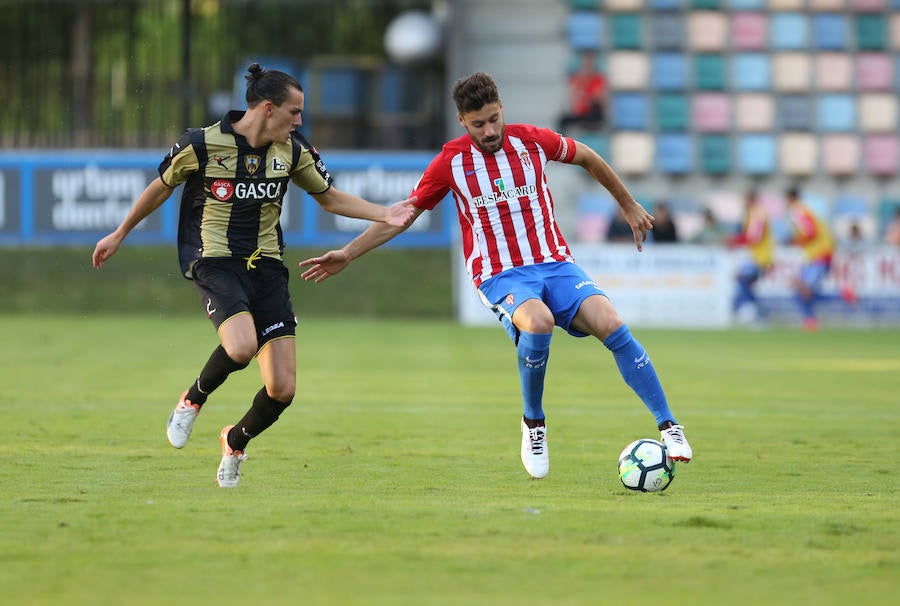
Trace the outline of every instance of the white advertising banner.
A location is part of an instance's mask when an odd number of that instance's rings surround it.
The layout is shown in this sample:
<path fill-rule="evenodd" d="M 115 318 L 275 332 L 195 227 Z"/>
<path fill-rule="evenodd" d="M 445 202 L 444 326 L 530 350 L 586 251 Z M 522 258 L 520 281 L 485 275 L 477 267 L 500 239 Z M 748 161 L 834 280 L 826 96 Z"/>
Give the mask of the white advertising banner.
<path fill-rule="evenodd" d="M 608 295 L 625 322 L 632 326 L 671 328 L 726 328 L 734 324 L 731 309 L 735 288 L 734 275 L 746 252 L 711 246 L 677 245 L 648 245 L 639 254 L 632 245 L 621 244 L 573 245 L 572 250 L 577 262 Z M 824 324 L 858 326 L 900 326 L 900 250 L 881 246 L 852 250 L 841 250 L 835 255 L 831 273 L 824 283 L 817 310 Z M 803 258 L 800 249 L 784 247 L 777 249 L 773 269 L 761 279 L 756 288 L 763 316 L 773 323 L 794 323 L 799 321 L 799 309 L 791 287 L 791 280 L 799 271 Z M 497 322 L 495 316 L 483 306 L 465 272 L 461 257 L 456 253 L 454 275 L 458 320 L 466 325 L 487 325 Z M 856 296 L 852 301 L 841 295 L 849 290 Z"/>
<path fill-rule="evenodd" d="M 729 324 L 733 269 L 731 257 L 720 248 L 688 245 L 647 245 L 640 254 L 633 245 L 618 244 L 592 245 L 574 245 L 571 250 L 578 264 L 610 298 L 624 321 L 633 326 L 709 328 L 724 327 Z M 456 255 L 455 272 L 459 320 L 464 324 L 490 324 L 497 321 L 494 315 L 482 305 L 465 271 L 461 258 Z"/>

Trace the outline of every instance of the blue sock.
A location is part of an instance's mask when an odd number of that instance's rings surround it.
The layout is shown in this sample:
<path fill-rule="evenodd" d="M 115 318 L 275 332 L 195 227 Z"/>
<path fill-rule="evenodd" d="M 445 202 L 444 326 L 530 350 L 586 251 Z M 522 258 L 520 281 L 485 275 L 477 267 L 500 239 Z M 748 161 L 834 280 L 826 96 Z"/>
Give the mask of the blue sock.
<path fill-rule="evenodd" d="M 623 325 L 604 340 L 604 344 L 612 353 L 622 376 L 625 381 L 634 391 L 652 413 L 658 425 L 669 420 L 676 422 L 668 405 L 667 400 L 655 370 L 645 349 L 631 334 L 627 326 Z"/>
<path fill-rule="evenodd" d="M 546 369 L 552 333 L 542 334 L 537 334 L 520 331 L 517 347 L 518 364 L 524 408 L 524 416 L 529 419 L 536 420 L 543 420 L 545 416 L 542 406 L 542 399 Z"/>

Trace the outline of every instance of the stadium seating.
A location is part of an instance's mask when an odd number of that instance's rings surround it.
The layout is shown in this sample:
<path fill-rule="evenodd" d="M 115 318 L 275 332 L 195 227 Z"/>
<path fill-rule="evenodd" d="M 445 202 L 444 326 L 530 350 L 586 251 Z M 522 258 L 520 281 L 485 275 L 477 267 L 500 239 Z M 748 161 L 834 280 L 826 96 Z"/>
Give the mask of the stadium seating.
<path fill-rule="evenodd" d="M 770 179 L 771 188 L 783 189 L 785 177 L 802 182 L 807 178 L 822 182 L 873 177 L 873 183 L 888 178 L 896 190 L 900 176 L 900 0 L 569 0 L 571 18 L 567 24 L 572 56 L 589 45 L 603 58 L 610 86 L 608 119 L 600 133 L 590 138 L 590 145 L 611 159 L 616 168 L 632 176 L 670 178 L 694 175 L 749 177 L 762 184 Z M 578 23 L 574 16 L 592 15 L 585 23 Z"/>

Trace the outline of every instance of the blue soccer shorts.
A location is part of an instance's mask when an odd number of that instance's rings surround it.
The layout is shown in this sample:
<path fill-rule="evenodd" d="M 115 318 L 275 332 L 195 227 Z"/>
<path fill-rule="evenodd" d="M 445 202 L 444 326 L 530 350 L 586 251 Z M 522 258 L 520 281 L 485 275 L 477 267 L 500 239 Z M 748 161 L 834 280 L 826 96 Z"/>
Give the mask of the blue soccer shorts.
<path fill-rule="evenodd" d="M 518 342 L 518 329 L 512 324 L 512 316 L 519 305 L 530 299 L 540 299 L 551 311 L 554 317 L 555 324 L 574 336 L 583 337 L 588 335 L 571 328 L 571 324 L 583 301 L 593 295 L 606 295 L 582 269 L 573 262 L 551 262 L 512 268 L 490 278 L 482 283 L 478 289 L 479 295 L 483 303 L 495 313 L 514 342 Z"/>

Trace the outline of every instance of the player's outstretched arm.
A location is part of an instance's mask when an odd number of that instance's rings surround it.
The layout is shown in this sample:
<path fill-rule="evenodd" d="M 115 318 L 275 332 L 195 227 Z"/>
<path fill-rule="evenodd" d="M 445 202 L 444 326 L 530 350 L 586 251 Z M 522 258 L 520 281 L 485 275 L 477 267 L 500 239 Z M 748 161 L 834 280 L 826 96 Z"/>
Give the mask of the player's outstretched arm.
<path fill-rule="evenodd" d="M 374 223 L 356 238 L 340 249 L 330 251 L 320 256 L 307 259 L 300 262 L 299 267 L 309 267 L 300 275 L 304 280 L 318 283 L 343 270 L 352 260 L 385 243 L 405 230 L 424 211 L 412 206 L 413 210 L 412 218 L 408 220 L 404 226 L 395 226 L 384 222 Z M 410 201 L 405 201 L 394 205 L 402 204 Z"/>
<path fill-rule="evenodd" d="M 92 263 L 95 268 L 101 268 L 103 263 L 117 251 L 121 243 L 131 230 L 160 206 L 171 196 L 173 189 L 163 183 L 157 176 L 145 189 L 135 202 L 131 209 L 117 229 L 98 241 L 92 254 Z"/>
<path fill-rule="evenodd" d="M 616 172 L 593 149 L 576 140 L 576 151 L 573 162 L 583 168 L 612 195 L 622 209 L 624 218 L 631 228 L 634 236 L 634 240 L 638 251 L 642 251 L 642 244 L 646 239 L 648 231 L 653 228 L 654 217 L 642 207 L 634 198 Z"/>
<path fill-rule="evenodd" d="M 394 227 L 406 227 L 412 221 L 414 212 L 413 200 L 409 199 L 398 202 L 388 207 L 381 206 L 367 201 L 355 195 L 331 187 L 324 192 L 311 195 L 322 208 L 331 213 L 349 217 L 369 220 L 375 222 L 381 222 Z"/>

